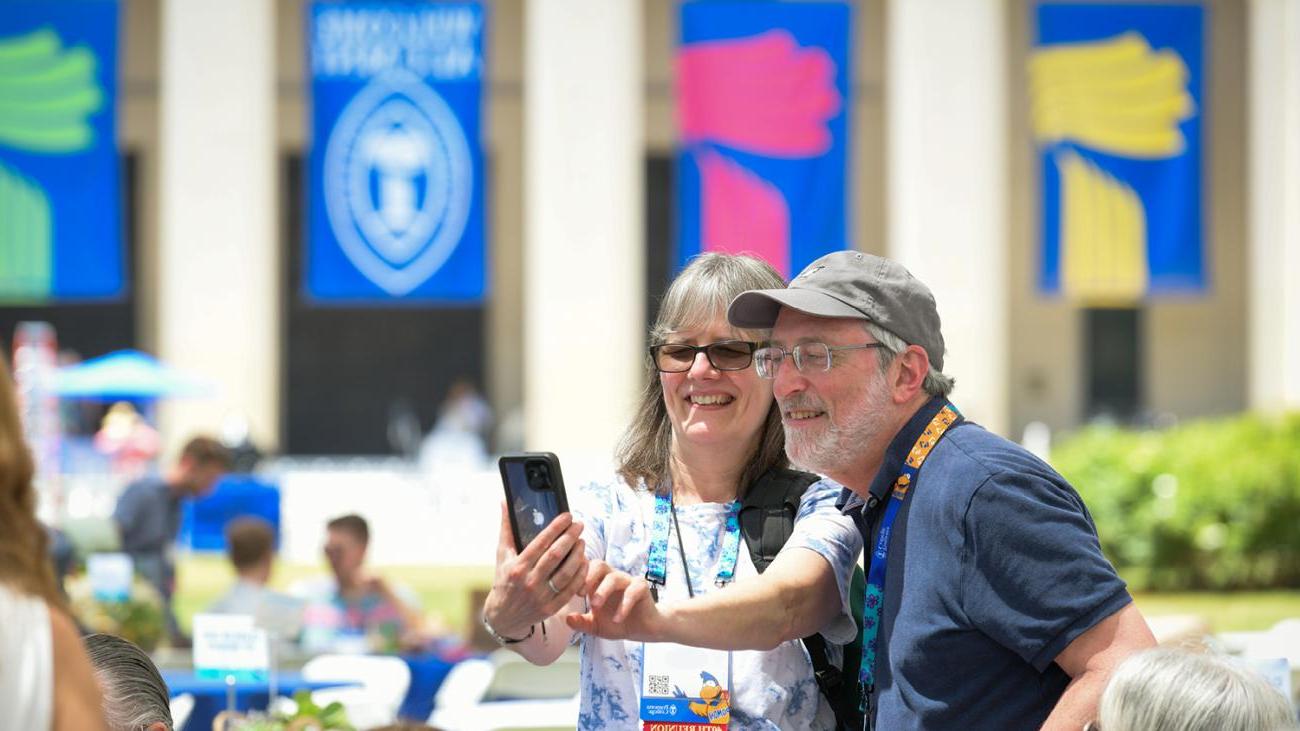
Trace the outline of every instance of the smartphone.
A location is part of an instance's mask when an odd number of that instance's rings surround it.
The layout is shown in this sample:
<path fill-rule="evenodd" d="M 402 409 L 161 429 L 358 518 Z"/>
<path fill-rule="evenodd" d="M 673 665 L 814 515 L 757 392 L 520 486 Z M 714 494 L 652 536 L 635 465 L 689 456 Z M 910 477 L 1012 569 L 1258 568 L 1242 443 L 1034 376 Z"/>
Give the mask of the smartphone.
<path fill-rule="evenodd" d="M 521 552 L 548 524 L 569 509 L 558 458 L 550 452 L 536 452 L 501 456 L 499 464 L 516 551 Z"/>

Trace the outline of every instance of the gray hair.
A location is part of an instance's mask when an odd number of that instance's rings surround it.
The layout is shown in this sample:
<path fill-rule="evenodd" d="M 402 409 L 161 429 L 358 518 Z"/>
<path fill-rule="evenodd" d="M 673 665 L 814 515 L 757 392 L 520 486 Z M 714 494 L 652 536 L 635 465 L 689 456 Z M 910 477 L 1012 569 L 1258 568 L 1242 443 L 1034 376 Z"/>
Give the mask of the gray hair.
<path fill-rule="evenodd" d="M 881 373 L 884 374 L 897 356 L 907 349 L 908 343 L 892 332 L 881 327 L 873 322 L 864 321 L 865 328 L 869 334 L 884 346 L 880 351 L 878 361 Z M 955 385 L 955 379 L 937 370 L 931 365 L 922 385 L 923 390 L 929 395 L 939 397 L 948 397 Z"/>
<path fill-rule="evenodd" d="M 168 731 L 172 731 L 173 723 L 170 710 L 168 689 L 152 660 L 140 648 L 130 641 L 109 634 L 90 634 L 83 639 L 103 696 L 103 710 L 110 729 L 114 731 L 139 731 L 157 723 L 162 723 Z"/>
<path fill-rule="evenodd" d="M 650 345 L 662 343 L 673 332 L 704 327 L 716 318 L 726 322 L 727 309 L 733 298 L 748 290 L 785 288 L 785 281 L 769 264 L 753 256 L 707 253 L 694 258 L 672 283 L 661 301 L 658 315 L 650 333 Z M 656 368 L 647 353 L 644 385 L 633 420 L 620 441 L 616 454 L 618 474 L 631 486 L 643 481 L 649 489 L 661 489 L 670 478 L 669 468 L 672 430 Z M 774 401 L 759 433 L 757 445 L 740 478 L 740 494 L 770 468 L 788 466 L 779 410 Z M 769 330 L 739 330 L 741 337 L 761 343 L 767 339 Z"/>
<path fill-rule="evenodd" d="M 1297 729 L 1296 714 L 1288 699 L 1257 673 L 1229 658 L 1168 648 L 1155 648 L 1135 654 L 1121 663 L 1110 679 L 1100 701 L 1099 724 L 1103 731 L 1280 731 Z"/>

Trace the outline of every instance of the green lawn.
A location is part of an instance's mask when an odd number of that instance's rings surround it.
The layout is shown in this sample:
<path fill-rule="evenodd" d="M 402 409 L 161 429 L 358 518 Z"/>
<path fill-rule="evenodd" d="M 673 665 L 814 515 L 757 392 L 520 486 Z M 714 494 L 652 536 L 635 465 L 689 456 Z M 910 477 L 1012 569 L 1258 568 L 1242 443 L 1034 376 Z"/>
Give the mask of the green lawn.
<path fill-rule="evenodd" d="M 1192 614 L 1203 617 L 1214 631 L 1243 631 L 1268 629 L 1280 619 L 1300 616 L 1300 590 L 1232 593 L 1143 593 L 1136 596 L 1138 607 L 1148 616 Z M 404 566 L 383 568 L 378 571 L 390 580 L 407 586 L 420 597 L 424 610 L 452 632 L 463 635 L 472 617 L 469 597 L 475 589 L 486 589 L 491 585 L 492 571 L 489 567 L 433 567 Z M 191 617 L 223 593 L 233 580 L 233 575 L 223 557 L 202 555 L 183 558 L 179 566 L 176 609 L 182 625 L 188 630 Z M 282 588 L 297 579 L 324 574 L 324 565 L 301 565 L 279 564 L 271 583 Z"/>
<path fill-rule="evenodd" d="M 1281 619 L 1300 617 L 1300 591 L 1279 591 L 1217 593 L 1142 593 L 1135 595 L 1135 602 L 1146 616 L 1182 614 L 1194 614 L 1204 618 L 1214 632 L 1267 630 Z"/>
<path fill-rule="evenodd" d="M 437 567 L 401 566 L 378 569 L 378 573 L 391 581 L 408 587 L 419 596 L 423 609 L 432 619 L 458 634 L 464 634 L 471 616 L 470 595 L 476 588 L 485 590 L 491 586 L 492 572 L 491 567 Z M 182 558 L 178 566 L 178 591 L 175 598 L 175 608 L 182 627 L 188 632 L 192 615 L 200 611 L 225 592 L 234 580 L 234 575 L 224 557 L 217 555 L 197 555 Z M 281 589 L 298 579 L 324 575 L 327 571 L 324 565 L 300 565 L 280 563 L 276 567 L 271 584 Z"/>

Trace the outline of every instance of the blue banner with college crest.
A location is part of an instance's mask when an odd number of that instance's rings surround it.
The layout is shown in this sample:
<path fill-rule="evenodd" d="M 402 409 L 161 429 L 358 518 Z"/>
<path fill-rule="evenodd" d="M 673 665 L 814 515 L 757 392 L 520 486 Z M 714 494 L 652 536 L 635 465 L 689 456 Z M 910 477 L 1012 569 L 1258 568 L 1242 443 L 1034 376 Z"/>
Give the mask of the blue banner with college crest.
<path fill-rule="evenodd" d="M 118 4 L 112 0 L 0 1 L 0 302 L 21 303 L 114 298 L 121 295 L 125 287 L 119 191 L 120 164 L 116 144 L 116 112 Z"/>
<path fill-rule="evenodd" d="M 311 8 L 309 37 L 312 84 L 312 150 L 310 155 L 308 245 L 305 282 L 308 295 L 319 300 L 476 302 L 484 296 L 485 273 L 482 154 L 479 140 L 483 57 L 484 9 L 477 3 L 389 4 L 318 2 Z"/>
<path fill-rule="evenodd" d="M 1202 151 L 1204 11 L 1199 5 L 1066 4 L 1042 3 L 1037 6 L 1037 39 L 1029 60 L 1031 120 L 1040 158 L 1042 193 L 1040 290 L 1092 306 L 1130 306 L 1152 295 L 1199 293 L 1207 288 L 1203 248 L 1201 155 Z"/>

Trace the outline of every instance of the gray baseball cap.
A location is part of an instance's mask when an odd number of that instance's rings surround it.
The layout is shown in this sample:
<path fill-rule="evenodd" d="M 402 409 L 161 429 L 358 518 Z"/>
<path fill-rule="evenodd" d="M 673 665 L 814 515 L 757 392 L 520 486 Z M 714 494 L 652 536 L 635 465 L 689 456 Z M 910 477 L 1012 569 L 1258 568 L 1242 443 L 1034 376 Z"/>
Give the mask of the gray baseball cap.
<path fill-rule="evenodd" d="M 783 306 L 817 317 L 863 319 L 873 322 L 898 336 L 907 343 L 921 346 L 926 350 L 932 367 L 941 371 L 945 348 L 935 300 L 929 288 L 896 261 L 855 251 L 837 251 L 817 259 L 792 280 L 786 289 L 754 290 L 744 292 L 733 299 L 727 312 L 731 324 L 740 328 L 772 328 Z"/>

